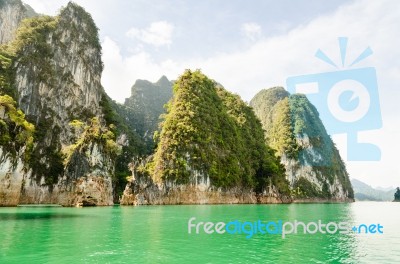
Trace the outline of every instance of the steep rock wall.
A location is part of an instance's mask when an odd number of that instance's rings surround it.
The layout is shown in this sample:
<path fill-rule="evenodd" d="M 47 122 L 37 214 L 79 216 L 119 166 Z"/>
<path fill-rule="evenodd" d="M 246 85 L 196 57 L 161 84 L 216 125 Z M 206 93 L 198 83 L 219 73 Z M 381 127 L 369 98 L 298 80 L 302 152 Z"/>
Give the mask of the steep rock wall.
<path fill-rule="evenodd" d="M 238 187 L 228 188 L 216 188 L 210 185 L 210 179 L 197 180 L 193 179 L 190 184 L 178 184 L 171 182 L 155 183 L 149 176 L 137 171 L 136 167 L 131 164 L 132 178 L 127 185 L 120 200 L 120 205 L 162 205 L 185 204 L 255 204 L 259 203 L 264 204 L 287 203 L 292 202 L 291 198 L 280 194 L 272 185 L 264 193 L 258 194 L 250 188 L 242 188 Z"/>
<path fill-rule="evenodd" d="M 0 202 L 1 200 L 0 206 L 13 206 L 18 204 L 20 199 L 21 189 L 25 178 L 29 177 L 30 173 L 31 172 L 27 171 L 21 158 L 17 157 L 12 157 L 4 148 L 0 146 Z"/>
<path fill-rule="evenodd" d="M 104 155 L 103 146 L 93 143 L 83 152 L 77 151 L 72 154 L 71 160 L 66 167 L 64 176 L 54 185 L 46 186 L 43 181 L 39 183 L 34 179 L 26 175 L 22 185 L 20 185 L 21 193 L 17 204 L 59 204 L 65 206 L 83 206 L 106 205 L 113 205 L 112 184 L 111 176 L 113 172 L 114 166 L 112 159 L 108 156 Z"/>
<path fill-rule="evenodd" d="M 276 87 L 259 92 L 251 101 L 250 104 L 261 121 L 264 129 L 267 143 L 275 150 L 286 170 L 286 177 L 291 187 L 294 198 L 300 201 L 315 201 L 319 200 L 338 201 L 353 201 L 353 192 L 347 171 L 344 163 L 330 136 L 328 135 L 320 118 L 317 110 L 308 100 L 305 95 L 297 94 L 291 95 L 281 87 Z"/>
<path fill-rule="evenodd" d="M 30 6 L 24 4 L 19 0 L 0 0 L 0 44 L 4 44 L 9 42 L 13 40 L 15 36 L 18 27 L 21 21 L 25 18 L 35 16 L 36 14 Z"/>
<path fill-rule="evenodd" d="M 7 205 L 47 203 L 56 203 L 67 206 L 84 205 L 112 205 L 112 176 L 114 172 L 114 160 L 106 150 L 105 142 L 85 140 L 86 149 L 76 149 L 70 160 L 66 164 L 63 149 L 75 144 L 79 134 L 69 123 L 75 119 L 87 124 L 96 116 L 101 126 L 105 126 L 104 114 L 100 102 L 104 94 L 100 81 L 103 65 L 101 59 L 101 47 L 99 43 L 97 29 L 90 15 L 77 5 L 70 2 L 57 17 L 42 16 L 25 20 L 21 23 L 15 40 L 9 44 L 14 55 L 12 68 L 16 74 L 11 86 L 15 89 L 19 108 L 25 113 L 27 120 L 34 124 L 36 129 L 32 157 L 28 161 L 16 160 L 18 166 L 10 168 L 8 159 L 4 158 L 0 160 L 2 193 L 7 193 L 0 201 L 0 205 Z M 28 168 L 26 173 L 20 173 L 20 168 Z"/>

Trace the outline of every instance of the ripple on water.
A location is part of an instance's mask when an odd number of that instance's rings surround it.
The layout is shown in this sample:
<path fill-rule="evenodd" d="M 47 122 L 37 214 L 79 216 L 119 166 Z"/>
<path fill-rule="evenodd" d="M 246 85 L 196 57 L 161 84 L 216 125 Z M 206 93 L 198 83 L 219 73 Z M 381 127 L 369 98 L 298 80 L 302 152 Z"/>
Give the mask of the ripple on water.
<path fill-rule="evenodd" d="M 398 226 L 400 219 L 400 204 L 384 203 L 355 203 L 350 205 L 346 204 L 282 205 L 265 206 L 249 205 L 185 206 L 112 207 L 92 208 L 0 208 L 1 235 L 0 240 L 0 263 L 134 263 L 356 263 L 396 263 L 400 258 L 400 230 Z M 301 234 L 289 235 L 284 239 L 279 235 L 255 235 L 247 240 L 244 234 L 236 235 L 222 234 L 188 234 L 187 223 L 190 217 L 196 217 L 198 221 L 228 222 L 238 219 L 242 221 L 276 221 L 280 219 L 286 221 L 315 221 L 320 219 L 325 222 L 334 221 L 352 221 L 356 223 L 369 222 L 379 222 L 384 225 L 385 235 L 336 234 L 332 235 L 307 235 Z"/>

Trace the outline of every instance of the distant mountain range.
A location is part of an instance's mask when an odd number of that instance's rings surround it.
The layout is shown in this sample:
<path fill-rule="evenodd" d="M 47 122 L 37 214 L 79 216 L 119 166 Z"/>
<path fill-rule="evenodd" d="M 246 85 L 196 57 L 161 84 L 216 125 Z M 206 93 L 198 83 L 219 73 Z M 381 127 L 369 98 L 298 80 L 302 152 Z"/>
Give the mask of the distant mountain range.
<path fill-rule="evenodd" d="M 384 188 L 380 187 L 374 188 L 363 182 L 356 179 L 351 179 L 351 182 L 353 187 L 355 200 L 358 201 L 393 201 L 394 198 L 395 188 Z"/>

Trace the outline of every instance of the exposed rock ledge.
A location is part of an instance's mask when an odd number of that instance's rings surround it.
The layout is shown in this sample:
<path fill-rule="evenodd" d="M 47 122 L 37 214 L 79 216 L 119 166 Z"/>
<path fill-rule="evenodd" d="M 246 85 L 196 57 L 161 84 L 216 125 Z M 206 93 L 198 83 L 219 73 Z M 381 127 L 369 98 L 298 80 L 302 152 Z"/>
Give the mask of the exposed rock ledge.
<path fill-rule="evenodd" d="M 0 206 L 16 206 L 20 204 L 58 204 L 64 206 L 104 206 L 113 205 L 112 192 L 112 181 L 111 176 L 114 169 L 112 161 L 107 155 L 103 155 L 104 151 L 100 145 L 93 144 L 84 152 L 74 154 L 71 162 L 67 167 L 66 174 L 55 185 L 46 185 L 43 178 L 39 182 L 34 178 L 31 177 L 31 172 L 19 157 L 14 158 L 8 153 L 0 146 Z M 70 171 L 74 172 L 73 176 Z"/>
<path fill-rule="evenodd" d="M 306 198 L 304 199 L 295 199 L 294 198 L 293 203 L 346 203 L 355 202 L 355 200 L 350 198 L 333 198 L 329 199 L 325 198 Z"/>
<path fill-rule="evenodd" d="M 236 187 L 228 189 L 217 188 L 210 186 L 208 180 L 200 184 L 177 185 L 172 183 L 168 183 L 158 184 L 153 182 L 150 177 L 142 176 L 132 180 L 128 183 L 120 200 L 120 205 L 167 205 L 190 204 L 270 204 L 289 203 L 293 201 L 290 198 L 281 196 L 274 188 L 270 188 L 269 191 L 262 194 L 256 194 L 253 190 L 249 189 Z"/>
<path fill-rule="evenodd" d="M 255 204 L 259 203 L 266 204 L 291 203 L 291 200 L 287 198 L 283 198 L 276 195 L 271 196 L 265 195 L 258 195 L 251 190 L 242 190 L 238 188 L 234 188 L 227 190 L 214 189 L 202 190 L 196 186 L 186 185 L 181 185 L 171 188 L 163 186 L 152 185 L 148 186 L 141 186 L 135 183 L 128 184 L 120 201 L 120 205 L 167 205 L 190 204 Z"/>

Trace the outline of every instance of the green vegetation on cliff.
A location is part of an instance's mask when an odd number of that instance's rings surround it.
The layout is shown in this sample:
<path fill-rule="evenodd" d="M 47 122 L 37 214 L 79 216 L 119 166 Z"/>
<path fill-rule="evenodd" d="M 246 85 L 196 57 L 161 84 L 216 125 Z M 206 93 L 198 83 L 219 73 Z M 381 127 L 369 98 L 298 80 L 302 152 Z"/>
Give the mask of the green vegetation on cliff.
<path fill-rule="evenodd" d="M 23 20 L 20 25 L 18 29 L 16 39 L 12 43 L 10 47 L 13 51 L 18 52 L 24 48 L 29 45 L 36 45 L 36 46 L 40 52 L 48 52 L 48 47 L 46 41 L 47 35 L 56 29 L 59 17 L 44 16 L 37 16 L 39 17 L 28 18 Z M 38 51 L 38 54 L 34 54 L 29 58 L 34 58 L 33 55 L 40 57 L 41 54 Z"/>
<path fill-rule="evenodd" d="M 302 164 L 309 164 L 314 167 L 320 177 L 328 180 L 329 185 L 334 183 L 335 175 L 346 191 L 348 191 L 352 196 L 352 188 L 345 165 L 341 158 L 339 153 L 330 136 L 328 135 L 322 122 L 319 118 L 319 114 L 316 108 L 310 103 L 305 95 L 299 94 L 294 94 L 289 97 L 291 116 L 291 120 L 294 133 L 298 138 L 303 140 L 302 147 L 305 148 L 310 148 L 314 151 L 301 151 L 298 158 Z M 303 142 L 306 137 L 309 142 Z M 316 159 L 315 152 L 318 152 Z M 322 195 L 327 194 L 324 191 Z"/>
<path fill-rule="evenodd" d="M 295 178 L 291 183 L 294 196 L 298 198 L 311 198 L 315 197 L 326 198 L 331 198 L 340 193 L 336 188 L 329 189 L 337 180 L 349 198 L 353 198 L 353 192 L 347 171 L 338 151 L 331 138 L 327 133 L 316 108 L 310 103 L 305 95 L 299 94 L 295 94 L 291 95 L 281 87 L 275 87 L 270 89 L 261 91 L 251 100 L 250 104 L 261 121 L 265 132 L 266 143 L 276 150 L 277 155 L 283 158 L 285 162 L 286 170 L 295 174 Z M 316 177 L 315 181 L 319 182 L 319 186 L 302 174 L 302 167 L 311 167 L 312 174 Z"/>
<path fill-rule="evenodd" d="M 37 17 L 24 19 L 21 23 L 17 31 L 16 38 L 11 42 L 1 48 L 3 56 L 10 60 L 7 69 L 4 88 L 2 89 L 5 93 L 11 95 L 16 99 L 19 97 L 14 86 L 14 81 L 16 76 L 15 69 L 12 65 L 17 63 L 35 69 L 35 81 L 50 84 L 56 76 L 52 66 L 51 55 L 52 57 L 51 46 L 47 43 L 47 38 L 57 27 L 59 17 L 41 16 Z M 53 126 L 53 120 L 50 119 L 56 114 L 44 106 L 39 117 L 27 115 L 27 119 L 36 125 L 36 129 L 33 135 L 37 144 L 34 145 L 28 165 L 32 170 L 32 175 L 39 182 L 43 176 L 46 184 L 50 185 L 56 182 L 63 171 L 62 156 L 60 150 L 60 145 L 56 139 L 61 130 L 59 126 Z"/>
<path fill-rule="evenodd" d="M 292 158 L 297 157 L 300 148 L 297 143 L 293 132 L 290 114 L 289 98 L 284 98 L 276 103 L 274 107 L 271 109 L 270 116 L 270 125 L 268 128 L 266 135 L 267 144 L 277 151 L 277 155 L 281 157 L 284 153 L 288 156 Z"/>
<path fill-rule="evenodd" d="M 131 97 L 127 98 L 124 104 L 120 104 L 114 101 L 105 93 L 102 94 L 100 104 L 107 125 L 111 124 L 115 125 L 112 131 L 116 136 L 118 142 L 122 147 L 121 154 L 116 157 L 115 162 L 115 174 L 113 180 L 115 200 L 117 201 L 122 194 L 127 182 L 127 177 L 132 174 L 127 165 L 135 158 L 147 156 L 154 152 L 154 145 L 153 136 L 154 132 L 158 130 L 158 125 L 160 121 L 160 115 L 165 112 L 164 105 L 172 96 L 172 84 L 164 75 L 160 80 L 155 83 L 139 80 L 133 85 Z"/>
<path fill-rule="evenodd" d="M 285 154 L 291 157 L 296 157 L 298 153 L 299 147 L 296 141 L 291 119 L 291 113 L 289 103 L 289 93 L 281 87 L 274 87 L 269 89 L 260 91 L 251 101 L 250 104 L 252 106 L 255 113 L 260 120 L 265 131 L 265 137 L 267 144 L 276 150 L 276 155 L 280 157 Z"/>
<path fill-rule="evenodd" d="M 23 156 L 24 161 L 29 161 L 31 154 L 33 146 L 34 140 L 33 136 L 35 129 L 34 125 L 30 123 L 25 119 L 25 115 L 21 110 L 16 108 L 16 103 L 9 95 L 5 95 L 0 97 L 0 146 L 3 146 L 8 152 L 12 154 L 15 158 L 22 147 L 26 147 L 25 148 Z"/>
<path fill-rule="evenodd" d="M 15 75 L 15 68 L 11 66 L 17 59 L 19 63 L 27 65 L 37 68 L 37 79 L 43 82 L 49 82 L 54 74 L 51 68 L 49 60 L 46 58 L 50 56 L 51 49 L 46 40 L 48 34 L 53 31 L 57 25 L 58 17 L 42 16 L 29 18 L 23 20 L 18 29 L 15 39 L 10 43 L 0 46 L 0 94 L 8 94 L 17 100 L 17 92 L 13 86 Z M 28 54 L 24 51 L 27 49 L 35 51 Z"/>
<path fill-rule="evenodd" d="M 143 156 L 148 153 L 144 142 L 140 135 L 135 130 L 136 124 L 126 121 L 130 118 L 129 112 L 125 106 L 114 101 L 107 95 L 103 92 L 100 104 L 105 120 L 108 126 L 112 125 L 111 130 L 115 135 L 121 146 L 121 154 L 115 157 L 115 172 L 113 180 L 115 200 L 118 201 L 118 197 L 122 195 L 124 189 L 127 183 L 126 177 L 131 175 L 128 165 L 132 160 L 133 157 Z"/>
<path fill-rule="evenodd" d="M 16 99 L 17 95 L 16 91 L 13 88 L 13 81 L 15 76 L 15 72 L 12 68 L 13 54 L 7 50 L 5 46 L 0 46 L 0 95 L 9 95 L 15 99 Z"/>
<path fill-rule="evenodd" d="M 274 106 L 281 100 L 289 96 L 289 93 L 282 87 L 275 87 L 265 90 L 263 90 L 256 94 L 252 100 L 250 101 L 250 105 L 253 109 L 256 115 L 260 120 L 264 130 L 268 130 L 271 120 L 272 122 L 271 116 L 271 112 Z"/>
<path fill-rule="evenodd" d="M 64 171 L 63 158 L 61 151 L 61 134 L 64 138 L 70 128 L 62 126 L 66 115 L 70 121 L 78 119 L 88 122 L 96 115 L 92 109 L 71 107 L 64 110 L 62 104 L 57 104 L 53 98 L 65 96 L 72 90 L 79 93 L 79 88 L 73 76 L 76 72 L 71 71 L 66 64 L 59 61 L 63 58 L 72 64 L 77 64 L 78 60 L 83 63 L 84 68 L 92 75 L 100 75 L 103 66 L 101 62 L 101 48 L 98 37 L 98 30 L 91 16 L 82 7 L 70 2 L 66 7 L 61 10 L 59 15 L 54 17 L 46 16 L 39 16 L 22 20 L 19 26 L 14 40 L 0 47 L 0 95 L 7 94 L 11 96 L 20 103 L 20 107 L 25 110 L 27 120 L 35 124 L 36 129 L 34 133 L 35 143 L 28 165 L 32 170 L 32 176 L 39 183 L 43 178 L 46 185 L 50 186 L 57 182 Z M 17 76 L 21 85 L 21 76 L 26 83 L 18 89 L 24 89 L 25 98 L 21 96 L 21 92 L 17 90 Z M 44 88 L 54 93 L 53 97 L 43 93 Z M 100 82 L 91 85 L 100 87 Z M 76 52 L 70 53 L 74 47 Z M 44 105 L 43 100 L 48 100 Z M 15 71 L 19 70 L 18 76 Z"/>
<path fill-rule="evenodd" d="M 77 4 L 70 1 L 67 6 L 60 11 L 60 27 L 68 27 L 72 34 L 69 37 L 73 39 L 79 37 L 82 33 L 85 37 L 81 41 L 80 45 L 79 56 L 83 56 L 85 52 L 85 48 L 93 48 L 97 50 L 101 55 L 101 47 L 99 39 L 98 28 L 95 23 L 90 13 L 89 13 L 83 8 Z M 74 21 L 69 21 L 72 16 Z M 84 26 L 84 30 L 82 32 L 82 26 Z M 100 67 L 103 67 L 102 63 Z"/>
<path fill-rule="evenodd" d="M 336 196 L 338 181 L 347 195 L 352 198 L 352 190 L 344 164 L 334 144 L 325 129 L 314 106 L 302 95 L 290 95 L 280 86 L 259 93 L 251 102 L 252 108 L 199 71 L 186 71 L 174 85 L 164 76 L 156 83 L 140 80 L 132 87 L 132 95 L 122 106 L 109 98 L 101 87 L 100 74 L 103 68 L 97 28 L 91 16 L 76 4 L 70 3 L 55 17 L 43 16 L 26 19 L 21 23 L 14 41 L 0 47 L 0 114 L 4 115 L 0 122 L 0 144 L 15 154 L 23 147 L 27 146 L 25 159 L 38 183 L 50 186 L 56 184 L 74 154 L 79 152 L 83 158 L 85 149 L 97 142 L 112 160 L 108 173 L 112 174 L 115 163 L 113 186 L 116 197 L 121 194 L 130 173 L 128 166 L 133 158 L 150 156 L 146 169 L 156 182 L 187 184 L 195 184 L 209 180 L 214 188 L 250 188 L 262 193 L 268 186 L 275 185 L 281 193 L 289 194 L 288 182 L 285 178 L 285 169 L 280 160 L 290 164 L 292 172 L 310 165 L 316 179 L 310 179 L 309 175 L 297 175 L 295 180 L 291 182 L 292 194 L 300 198 L 320 197 L 329 198 Z M 83 103 L 73 103 L 87 97 L 91 98 Z M 18 107 L 25 110 L 26 116 Z"/>
<path fill-rule="evenodd" d="M 236 95 L 232 95 L 200 72 L 187 70 L 174 85 L 174 96 L 167 106 L 167 112 L 161 125 L 158 144 L 153 163 L 153 176 L 156 181 L 170 181 L 178 183 L 196 183 L 198 177 L 209 178 L 212 186 L 219 187 L 244 187 L 255 188 L 260 192 L 270 183 L 276 186 L 283 192 L 288 192 L 287 184 L 284 178 L 284 170 L 275 157 L 272 150 L 268 148 L 264 142 L 264 137 L 261 125 L 250 108 Z"/>
<path fill-rule="evenodd" d="M 82 151 L 92 143 L 96 143 L 103 146 L 105 151 L 110 157 L 119 155 L 122 151 L 115 141 L 115 134 L 110 130 L 114 128 L 113 124 L 108 127 L 102 125 L 97 117 L 93 117 L 88 124 L 86 124 L 79 120 L 73 120 L 70 124 L 74 129 L 78 135 L 75 141 L 75 143 L 65 147 L 63 150 L 64 158 L 64 165 L 68 164 L 73 153 L 77 151 L 80 152 Z"/>
<path fill-rule="evenodd" d="M 14 55 L 18 61 L 18 63 L 25 65 L 29 65 L 37 68 L 37 77 L 38 81 L 46 83 L 50 83 L 55 76 L 50 59 L 52 51 L 50 46 L 47 42 L 47 36 L 56 29 L 58 22 L 58 17 L 42 16 L 37 17 L 29 18 L 23 20 L 18 28 L 15 40 L 8 45 L 7 46 L 8 51 Z"/>

